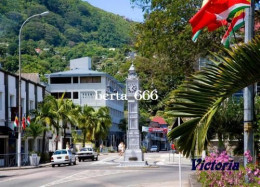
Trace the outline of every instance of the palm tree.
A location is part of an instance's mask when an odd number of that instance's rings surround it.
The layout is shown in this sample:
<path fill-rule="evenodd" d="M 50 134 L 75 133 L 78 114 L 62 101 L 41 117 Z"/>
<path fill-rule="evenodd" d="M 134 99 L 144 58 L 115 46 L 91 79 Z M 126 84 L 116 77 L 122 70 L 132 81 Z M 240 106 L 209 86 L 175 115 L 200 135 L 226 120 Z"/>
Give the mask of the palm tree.
<path fill-rule="evenodd" d="M 92 136 L 92 140 L 100 141 L 101 140 L 105 139 L 107 136 L 112 123 L 111 118 L 109 112 L 109 108 L 107 107 L 102 107 L 98 109 L 95 114 L 96 121 L 96 125 L 94 127 Z"/>
<path fill-rule="evenodd" d="M 77 120 L 78 126 L 82 131 L 83 137 L 83 141 L 82 143 L 84 148 L 85 146 L 86 138 L 87 140 L 91 140 L 93 136 L 93 131 L 95 124 L 96 120 L 94 116 L 95 112 L 94 108 L 86 105 L 83 107 L 79 107 L 79 112 L 80 110 Z"/>
<path fill-rule="evenodd" d="M 32 137 L 34 142 L 33 150 L 35 151 L 36 147 L 36 138 L 41 135 L 43 135 L 41 134 L 45 131 L 45 127 L 43 125 L 36 122 L 34 121 L 36 120 L 32 120 L 32 121 L 29 127 L 27 127 L 25 131 L 26 133 L 25 137 Z"/>
<path fill-rule="evenodd" d="M 37 106 L 39 107 L 35 110 L 31 111 L 31 114 L 35 116 L 34 121 L 36 122 L 34 123 L 40 124 L 44 127 L 45 127 L 43 132 L 43 136 L 42 151 L 40 152 L 44 153 L 45 149 L 45 140 L 47 128 L 47 125 L 49 128 L 56 127 L 57 125 L 55 119 L 55 117 L 51 111 L 50 103 L 48 102 L 49 98 L 49 97 L 53 97 L 51 96 L 47 96 L 43 99 L 45 100 Z"/>
<path fill-rule="evenodd" d="M 65 131 L 67 127 L 68 123 L 73 124 L 75 123 L 75 113 L 74 111 L 75 107 L 72 102 L 71 100 L 65 99 L 64 101 L 64 98 L 65 92 L 60 99 L 56 99 L 53 97 L 49 97 L 49 99 L 48 101 L 50 105 L 50 111 L 53 116 L 55 116 L 56 124 L 57 124 L 55 127 L 57 138 L 59 135 L 59 131 L 61 127 L 63 128 L 64 132 L 63 132 L 65 137 Z M 56 142 L 56 150 L 58 147 L 58 142 Z M 59 125 L 60 123 L 61 125 L 61 126 Z"/>
<path fill-rule="evenodd" d="M 179 149 L 183 152 L 184 155 L 189 156 L 190 154 L 194 155 L 195 146 L 198 150 L 200 154 L 205 146 L 208 130 L 214 115 L 218 110 L 223 102 L 234 93 L 256 82 L 260 82 L 260 54 L 259 50 L 260 46 L 260 39 L 259 37 L 248 44 L 237 46 L 230 50 L 222 48 L 223 56 L 214 54 L 215 60 L 210 60 L 214 63 L 206 68 L 204 70 L 193 75 L 182 84 L 178 89 L 174 91 L 170 100 L 170 108 L 172 116 L 179 117 L 185 117 L 190 119 L 178 127 L 171 131 L 168 135 L 171 140 L 179 137 L 178 141 L 177 141 Z"/>

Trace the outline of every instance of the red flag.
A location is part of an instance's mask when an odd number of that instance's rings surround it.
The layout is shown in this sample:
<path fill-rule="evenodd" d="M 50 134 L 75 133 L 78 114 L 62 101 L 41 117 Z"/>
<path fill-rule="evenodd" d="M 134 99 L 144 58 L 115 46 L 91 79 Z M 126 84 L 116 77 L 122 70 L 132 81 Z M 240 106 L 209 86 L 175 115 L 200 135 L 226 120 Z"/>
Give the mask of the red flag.
<path fill-rule="evenodd" d="M 25 129 L 26 127 L 25 121 L 25 117 L 23 117 L 22 122 L 22 128 Z"/>
<path fill-rule="evenodd" d="M 192 27 L 192 30 L 193 34 L 207 26 L 210 31 L 213 31 L 224 23 L 219 22 L 228 18 L 232 18 L 236 12 L 242 9 L 249 7 L 251 6 L 250 0 L 209 0 L 189 21 Z M 210 25 L 215 23 L 215 26 Z"/>

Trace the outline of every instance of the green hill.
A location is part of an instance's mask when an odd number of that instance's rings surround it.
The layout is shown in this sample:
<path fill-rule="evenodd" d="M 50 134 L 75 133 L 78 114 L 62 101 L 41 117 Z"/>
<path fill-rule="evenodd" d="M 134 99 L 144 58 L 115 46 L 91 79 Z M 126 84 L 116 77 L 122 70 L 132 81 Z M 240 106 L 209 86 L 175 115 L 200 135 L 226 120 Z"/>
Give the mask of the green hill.
<path fill-rule="evenodd" d="M 130 30 L 134 23 L 128 21 L 117 15 L 112 14 L 92 6 L 88 3 L 80 0 L 0 0 L 0 61 L 5 69 L 13 72 L 17 70 L 17 63 L 18 35 L 20 26 L 29 16 L 49 10 L 50 14 L 41 18 L 33 18 L 24 28 L 22 34 L 23 72 L 36 72 L 45 73 L 62 70 L 67 66 L 69 59 L 85 56 L 90 56 L 96 59 L 104 58 L 115 58 L 122 59 L 123 52 L 118 48 L 127 47 L 131 44 Z M 41 53 L 36 53 L 35 48 L 41 49 Z M 110 48 L 117 48 L 115 51 L 108 50 Z"/>

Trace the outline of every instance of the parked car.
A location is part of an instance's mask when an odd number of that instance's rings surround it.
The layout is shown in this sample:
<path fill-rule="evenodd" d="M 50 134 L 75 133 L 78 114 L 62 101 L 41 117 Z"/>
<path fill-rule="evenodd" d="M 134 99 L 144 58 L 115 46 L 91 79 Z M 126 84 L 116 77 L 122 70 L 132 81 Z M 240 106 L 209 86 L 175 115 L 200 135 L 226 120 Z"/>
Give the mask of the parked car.
<path fill-rule="evenodd" d="M 152 145 L 150 149 L 150 152 L 159 152 L 159 149 L 157 145 Z"/>
<path fill-rule="evenodd" d="M 80 150 L 77 154 L 77 155 L 79 162 L 83 161 L 87 159 L 92 159 L 92 161 L 96 160 L 97 162 L 98 158 L 98 153 L 95 151 L 94 150 L 92 147 L 85 147 L 81 149 Z"/>
<path fill-rule="evenodd" d="M 72 165 L 72 164 L 76 165 L 76 157 L 75 153 L 72 153 L 71 150 L 61 149 L 63 150 L 56 150 L 53 154 L 51 158 L 51 163 L 52 167 L 55 167 L 55 165 L 61 166 L 59 165 L 63 164 L 67 164 Z"/>

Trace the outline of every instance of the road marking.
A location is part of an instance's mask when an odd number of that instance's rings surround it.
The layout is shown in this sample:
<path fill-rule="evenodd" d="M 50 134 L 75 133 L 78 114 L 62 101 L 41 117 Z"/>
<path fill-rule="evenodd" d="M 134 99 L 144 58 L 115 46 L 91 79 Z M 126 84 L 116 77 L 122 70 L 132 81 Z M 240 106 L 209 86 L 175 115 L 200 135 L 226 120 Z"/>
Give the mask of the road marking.
<path fill-rule="evenodd" d="M 92 178 L 105 176 L 119 174 L 133 172 L 137 172 L 134 170 L 130 170 L 126 171 L 120 170 L 87 170 L 66 177 L 52 182 L 41 186 L 42 187 L 54 186 L 60 184 L 66 183 L 74 181 L 79 181 L 79 180 Z"/>

